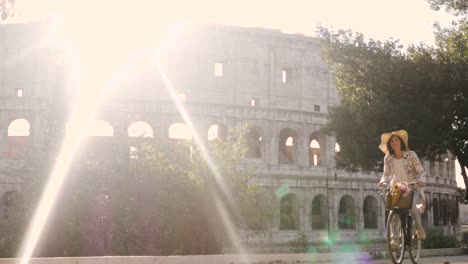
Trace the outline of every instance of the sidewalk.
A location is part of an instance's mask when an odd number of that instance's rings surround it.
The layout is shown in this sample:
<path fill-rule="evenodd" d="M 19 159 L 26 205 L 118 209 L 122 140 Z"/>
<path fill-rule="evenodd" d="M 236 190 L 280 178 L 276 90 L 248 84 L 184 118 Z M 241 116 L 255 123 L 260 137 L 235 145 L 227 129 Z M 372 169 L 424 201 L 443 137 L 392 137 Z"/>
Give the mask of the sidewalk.
<path fill-rule="evenodd" d="M 447 262 L 451 264 L 467 264 L 468 262 L 468 255 L 458 255 L 456 256 L 447 256 L 427 257 L 423 257 L 419 262 L 419 263 L 430 264 L 443 264 Z M 390 264 L 393 263 L 389 260 L 378 260 L 373 262 L 373 264 Z M 403 263 L 411 263 L 411 259 L 404 259 Z"/>

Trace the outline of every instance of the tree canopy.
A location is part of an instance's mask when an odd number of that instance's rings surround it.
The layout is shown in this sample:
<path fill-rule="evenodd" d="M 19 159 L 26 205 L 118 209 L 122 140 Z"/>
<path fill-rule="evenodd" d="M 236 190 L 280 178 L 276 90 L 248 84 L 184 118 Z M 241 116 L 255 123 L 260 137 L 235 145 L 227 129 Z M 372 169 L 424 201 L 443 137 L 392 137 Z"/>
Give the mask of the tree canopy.
<path fill-rule="evenodd" d="M 354 33 L 350 30 L 341 30 L 335 31 L 322 27 L 318 27 L 318 37 L 322 40 L 324 58 L 335 76 L 337 88 L 341 97 L 341 104 L 331 110 L 329 122 L 324 129 L 327 133 L 334 134 L 341 147 L 341 151 L 337 158 L 337 166 L 353 170 L 361 169 L 377 171 L 381 170 L 382 152 L 377 148 L 380 142 L 380 134 L 405 128 L 409 133 L 409 148 L 417 151 L 418 155 L 431 160 L 440 159 L 449 151 L 459 160 L 466 185 L 467 183 L 465 168 L 468 164 L 468 81 L 466 73 L 468 72 L 468 28 L 466 23 L 462 20 L 446 28 L 435 25 L 435 47 L 430 47 L 424 44 L 412 45 L 405 51 L 397 39 L 389 39 L 384 41 L 366 40 L 363 34 Z M 439 7 L 447 1 L 432 1 Z"/>
<path fill-rule="evenodd" d="M 10 17 L 14 17 L 15 12 L 15 8 L 16 0 L 0 0 L 0 14 L 1 20 L 5 20 L 9 18 Z"/>
<path fill-rule="evenodd" d="M 199 148 L 189 141 L 151 138 L 128 138 L 126 134 L 117 132 L 113 137 L 91 137 L 83 144 L 70 169 L 63 189 L 46 224 L 55 228 L 45 228 L 36 256 L 134 255 L 209 254 L 222 253 L 224 249 L 234 248 L 223 220 L 227 218 L 217 208 L 221 204 L 236 231 L 240 227 L 250 230 L 261 230 L 266 228 L 273 216 L 274 194 L 265 191 L 252 183 L 255 169 L 239 167 L 239 162 L 247 150 L 245 136 L 249 127 L 238 127 L 230 131 L 227 138 L 218 138 L 207 143 L 209 154 L 218 169 L 215 176 Z M 48 143 L 25 156 L 25 167 L 19 169 L 24 181 L 22 189 L 24 197 L 22 213 L 14 216 L 0 224 L 0 257 L 11 257 L 15 256 L 23 234 L 40 198 L 57 153 L 59 143 Z M 226 189 L 215 183 L 215 177 L 220 177 Z M 46 138 L 57 138 L 51 135 Z M 235 194 L 230 196 L 225 193 Z"/>

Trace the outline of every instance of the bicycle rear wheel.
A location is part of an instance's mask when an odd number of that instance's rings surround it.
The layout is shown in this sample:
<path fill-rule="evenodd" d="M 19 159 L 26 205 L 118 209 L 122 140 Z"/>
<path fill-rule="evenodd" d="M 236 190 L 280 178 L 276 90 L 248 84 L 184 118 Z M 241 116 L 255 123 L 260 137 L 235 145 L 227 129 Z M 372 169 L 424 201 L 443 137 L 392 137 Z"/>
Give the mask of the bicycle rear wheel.
<path fill-rule="evenodd" d="M 401 264 L 403 260 L 405 251 L 404 230 L 402 226 L 402 222 L 399 215 L 395 211 L 391 210 L 388 217 L 387 226 L 387 245 L 389 254 L 391 259 L 394 264 Z"/>
<path fill-rule="evenodd" d="M 420 259 L 421 245 L 421 240 L 419 240 L 416 234 L 416 229 L 414 220 L 409 215 L 408 219 L 411 224 L 410 235 L 410 242 L 408 246 L 408 250 L 412 263 L 417 264 Z"/>

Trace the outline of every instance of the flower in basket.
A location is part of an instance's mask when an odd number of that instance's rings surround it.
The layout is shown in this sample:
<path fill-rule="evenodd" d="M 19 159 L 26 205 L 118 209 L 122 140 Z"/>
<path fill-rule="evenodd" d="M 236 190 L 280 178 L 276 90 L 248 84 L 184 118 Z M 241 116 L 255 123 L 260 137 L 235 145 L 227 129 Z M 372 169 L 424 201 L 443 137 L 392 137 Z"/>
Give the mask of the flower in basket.
<path fill-rule="evenodd" d="M 397 182 L 392 184 L 392 192 L 391 190 L 392 202 L 393 206 L 395 206 L 398 202 L 400 198 L 401 195 L 405 196 L 409 193 L 409 189 L 406 183 L 401 182 Z"/>
<path fill-rule="evenodd" d="M 402 182 L 404 183 L 397 183 L 399 184 L 399 188 L 401 191 L 403 196 L 406 196 L 411 193 L 411 190 L 409 186 L 408 186 L 406 182 Z"/>
<path fill-rule="evenodd" d="M 401 195 L 402 191 L 400 188 L 400 183 L 394 183 L 392 186 L 391 194 L 392 200 L 392 204 L 394 207 L 397 203 Z"/>

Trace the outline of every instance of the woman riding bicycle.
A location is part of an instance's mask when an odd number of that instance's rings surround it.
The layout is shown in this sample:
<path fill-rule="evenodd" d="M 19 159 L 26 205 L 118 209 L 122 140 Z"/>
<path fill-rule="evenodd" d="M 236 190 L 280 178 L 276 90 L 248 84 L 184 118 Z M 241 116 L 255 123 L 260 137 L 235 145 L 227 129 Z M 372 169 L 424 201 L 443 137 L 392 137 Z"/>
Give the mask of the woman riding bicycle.
<path fill-rule="evenodd" d="M 406 182 L 417 182 L 416 191 L 414 192 L 412 208 L 410 210 L 412 217 L 415 221 L 416 233 L 420 240 L 424 240 L 426 236 L 425 232 L 421 223 L 421 212 L 423 212 L 425 208 L 425 200 L 424 193 L 422 189 L 425 185 L 425 175 L 424 170 L 418 157 L 415 152 L 409 151 L 408 144 L 408 133 L 404 130 L 401 130 L 393 132 L 381 134 L 381 143 L 379 147 L 386 155 L 384 158 L 384 169 L 382 177 L 379 183 L 379 187 L 382 187 L 384 183 L 390 183 L 390 184 Z"/>

